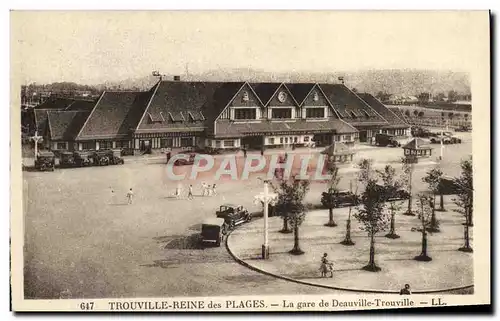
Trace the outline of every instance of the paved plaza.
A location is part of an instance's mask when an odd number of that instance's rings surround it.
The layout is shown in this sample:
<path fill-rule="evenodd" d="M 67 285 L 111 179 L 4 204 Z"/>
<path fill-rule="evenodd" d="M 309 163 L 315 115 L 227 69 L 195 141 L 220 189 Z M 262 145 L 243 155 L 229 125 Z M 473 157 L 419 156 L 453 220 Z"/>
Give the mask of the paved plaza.
<path fill-rule="evenodd" d="M 196 241 L 200 232 L 200 222 L 215 215 L 215 211 L 223 203 L 243 204 L 250 212 L 261 212 L 261 206 L 254 204 L 253 197 L 262 191 L 262 182 L 256 179 L 219 182 L 204 176 L 203 181 L 210 184 L 217 183 L 217 196 L 201 197 L 201 181 L 183 182 L 183 193 L 187 193 L 187 184 L 193 184 L 195 197 L 191 200 L 172 197 L 177 184 L 166 179 L 164 158 L 127 158 L 125 165 L 54 170 L 54 172 L 23 172 L 23 212 L 25 218 L 25 292 L 28 298 L 56 298 L 67 289 L 73 298 L 169 296 L 248 295 L 248 294 L 273 295 L 299 293 L 303 294 L 340 293 L 340 291 L 303 285 L 265 275 L 237 263 L 225 248 L 200 248 Z M 416 290 L 468 283 L 471 254 L 455 253 L 455 248 L 461 245 L 462 233 L 455 213 L 450 212 L 438 214 L 443 223 L 443 233 L 430 236 L 429 247 L 434 260 L 424 270 L 431 274 L 439 263 L 442 271 L 463 262 L 464 276 L 460 282 L 432 277 L 428 282 L 411 284 Z M 403 237 L 400 240 L 377 239 L 377 260 L 384 270 L 378 275 L 389 283 L 388 289 L 399 288 L 412 269 L 406 260 L 419 251 L 419 233 L 407 231 L 414 224 L 404 222 L 415 219 L 398 216 L 398 229 Z M 335 216 L 339 226 L 330 230 L 322 226 L 328 215 L 322 212 L 314 212 L 307 221 L 318 225 L 317 228 L 305 227 L 302 233 L 305 261 L 298 276 L 315 277 L 318 264 L 314 263 L 314 256 L 325 251 L 333 256 L 343 257 L 348 251 L 333 245 L 341 237 L 346 214 L 340 210 Z M 460 175 L 459 161 L 472 153 L 470 136 L 460 145 L 446 146 L 445 157 L 441 165 L 446 175 Z M 398 167 L 397 160 L 403 155 L 400 148 L 368 148 L 359 151 L 355 158 L 372 157 L 380 169 L 386 161 Z M 367 259 L 367 246 L 359 232 L 354 232 L 356 245 L 344 262 L 337 262 L 336 269 L 354 268 Z M 259 249 L 261 219 L 237 229 L 229 242 L 230 247 L 237 232 L 256 243 L 248 244 L 248 249 Z M 370 283 L 370 279 L 349 279 L 350 271 L 337 272 L 333 279 L 324 282 L 341 282 L 338 273 L 345 275 L 346 285 L 358 288 L 370 284 L 370 287 L 382 288 L 382 284 Z M 426 189 L 421 180 L 427 170 L 437 163 L 435 158 L 415 167 L 415 192 Z M 312 184 L 306 203 L 319 204 L 325 185 L 321 183 Z M 348 188 L 349 180 L 356 176 L 353 167 L 341 170 L 340 188 Z M 292 245 L 289 241 L 278 247 L 273 238 L 272 252 L 287 250 Z M 133 204 L 127 205 L 125 196 L 130 187 L 135 195 Z M 390 255 L 403 261 L 386 262 L 393 248 L 398 255 Z M 275 230 L 280 219 L 273 219 L 271 227 Z M 311 252 L 312 244 L 323 244 Z M 331 240 L 320 233 L 331 233 Z M 321 216 L 321 221 L 314 221 L 316 215 Z M 281 255 L 272 254 L 273 261 Z M 281 264 L 277 269 L 287 268 Z"/>

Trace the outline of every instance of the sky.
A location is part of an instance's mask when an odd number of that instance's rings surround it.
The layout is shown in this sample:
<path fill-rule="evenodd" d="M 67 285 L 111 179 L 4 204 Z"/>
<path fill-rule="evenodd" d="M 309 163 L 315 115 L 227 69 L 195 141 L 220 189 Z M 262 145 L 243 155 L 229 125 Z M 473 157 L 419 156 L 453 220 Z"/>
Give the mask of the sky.
<path fill-rule="evenodd" d="M 371 69 L 418 69 L 468 71 L 474 68 L 489 43 L 487 12 L 344 12 L 310 11 L 224 12 L 107 11 L 67 12 L 16 11 L 11 14 L 11 53 L 12 71 L 22 83 L 46 83 L 64 81 L 91 84 L 148 76 L 154 69 L 166 74 L 183 74 L 188 63 L 190 75 L 216 69 L 248 68 L 277 73 L 295 71 L 320 72 L 356 71 Z"/>

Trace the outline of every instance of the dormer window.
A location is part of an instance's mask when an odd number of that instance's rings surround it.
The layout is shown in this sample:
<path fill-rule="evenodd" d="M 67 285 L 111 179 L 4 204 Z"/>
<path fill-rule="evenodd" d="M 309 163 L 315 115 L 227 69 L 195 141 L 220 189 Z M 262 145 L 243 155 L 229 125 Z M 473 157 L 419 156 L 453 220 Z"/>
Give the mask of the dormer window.
<path fill-rule="evenodd" d="M 246 91 L 244 92 L 243 93 L 242 100 L 245 102 L 249 101 L 249 95 L 247 91 Z"/>

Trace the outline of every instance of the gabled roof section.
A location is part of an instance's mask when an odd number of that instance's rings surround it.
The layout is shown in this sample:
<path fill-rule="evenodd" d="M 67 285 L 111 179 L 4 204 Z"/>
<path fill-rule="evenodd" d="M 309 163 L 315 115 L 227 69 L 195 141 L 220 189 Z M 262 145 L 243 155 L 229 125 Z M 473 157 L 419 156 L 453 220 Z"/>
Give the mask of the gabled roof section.
<path fill-rule="evenodd" d="M 48 119 L 47 119 L 49 134 L 51 140 L 58 140 L 71 141 L 75 139 L 78 133 L 82 127 L 90 113 L 87 111 L 48 111 L 47 113 Z"/>
<path fill-rule="evenodd" d="M 273 101 L 277 103 L 277 105 L 281 105 L 282 104 L 278 99 L 279 93 L 283 91 L 287 94 L 286 101 L 291 100 L 291 101 L 295 106 L 299 106 L 299 104 L 293 95 L 288 87 L 283 83 L 281 83 L 271 97 L 266 106 L 270 105 Z M 288 105 L 290 104 L 284 103 L 282 103 Z"/>
<path fill-rule="evenodd" d="M 403 149 L 422 150 L 426 149 L 426 150 L 430 149 L 434 149 L 429 145 L 429 143 L 425 141 L 420 138 L 414 138 L 414 139 L 404 146 L 403 145 Z"/>
<path fill-rule="evenodd" d="M 160 81 L 154 89 L 154 92 L 147 107 L 145 113 L 155 119 L 160 118 L 162 114 L 166 122 L 149 122 L 144 116 L 138 125 L 136 132 L 144 132 L 155 130 L 167 129 L 171 127 L 204 127 L 203 120 L 215 119 L 227 105 L 244 83 L 240 82 L 230 83 L 208 82 Z"/>
<path fill-rule="evenodd" d="M 381 102 L 369 93 L 361 93 L 357 95 L 360 97 L 368 104 L 377 112 L 381 115 L 388 121 L 390 125 L 394 126 L 405 127 L 409 127 L 409 125 L 401 118 L 388 108 Z"/>
<path fill-rule="evenodd" d="M 95 101 L 85 100 L 75 100 L 63 110 L 68 111 L 82 111 L 91 112 L 96 103 Z"/>
<path fill-rule="evenodd" d="M 107 139 L 116 138 L 128 135 L 135 127 L 144 110 L 147 101 L 151 94 L 150 92 L 104 92 L 97 103 L 79 134 L 77 140 L 96 139 Z"/>
<path fill-rule="evenodd" d="M 382 116 L 375 111 L 362 99 L 344 85 L 340 84 L 319 84 L 319 86 L 323 91 L 329 101 L 343 119 L 352 124 L 386 124 L 387 122 Z M 367 113 L 363 112 L 364 109 Z"/>
<path fill-rule="evenodd" d="M 301 106 L 308 95 L 316 85 L 315 83 L 285 83 L 286 86 L 290 91 L 293 96 L 297 102 L 299 106 Z"/>
<path fill-rule="evenodd" d="M 34 109 L 35 125 L 38 132 L 38 135 L 43 135 L 45 132 L 46 127 L 47 123 L 48 114 L 48 110 L 44 109 Z"/>
<path fill-rule="evenodd" d="M 267 105 L 274 94 L 280 86 L 282 84 L 278 83 L 252 83 L 250 84 L 249 84 L 252 88 L 261 101 L 264 106 L 268 106 Z"/>
<path fill-rule="evenodd" d="M 322 154 L 331 156 L 336 155 L 350 155 L 354 154 L 354 151 L 349 148 L 346 144 L 339 142 L 333 142 L 333 143 L 324 149 L 321 153 Z"/>

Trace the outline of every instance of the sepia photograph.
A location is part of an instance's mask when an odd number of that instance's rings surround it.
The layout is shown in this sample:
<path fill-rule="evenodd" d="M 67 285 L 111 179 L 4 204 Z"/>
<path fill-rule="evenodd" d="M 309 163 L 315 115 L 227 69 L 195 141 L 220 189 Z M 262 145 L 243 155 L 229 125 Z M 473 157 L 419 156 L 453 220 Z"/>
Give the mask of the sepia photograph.
<path fill-rule="evenodd" d="M 11 11 L 11 282 L 13 311 L 199 311 L 332 311 L 490 304 L 490 12 L 482 11 Z"/>

